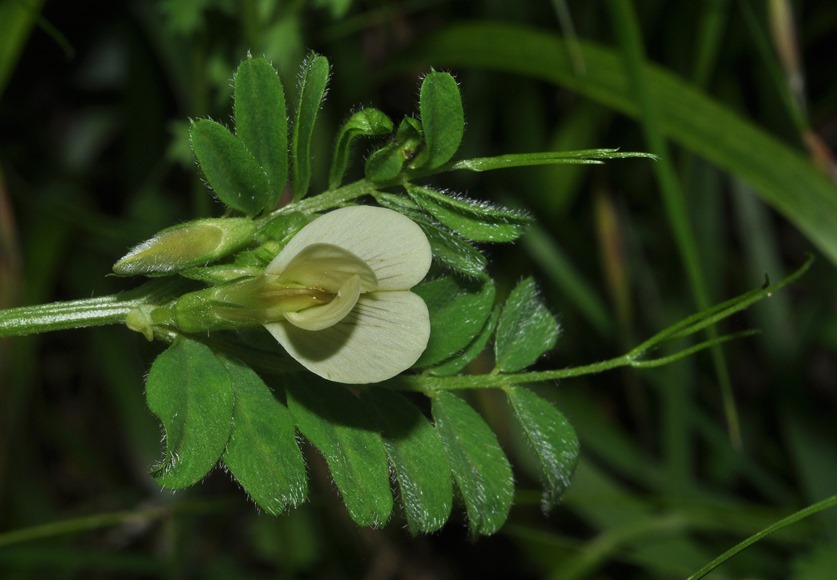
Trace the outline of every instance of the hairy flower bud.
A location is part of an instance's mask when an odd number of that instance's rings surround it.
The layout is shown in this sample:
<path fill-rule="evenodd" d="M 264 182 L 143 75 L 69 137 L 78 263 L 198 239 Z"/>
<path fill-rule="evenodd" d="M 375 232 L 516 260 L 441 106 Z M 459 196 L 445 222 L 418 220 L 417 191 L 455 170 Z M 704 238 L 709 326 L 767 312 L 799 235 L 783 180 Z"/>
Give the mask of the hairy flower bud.
<path fill-rule="evenodd" d="M 134 275 L 168 275 L 187 268 L 205 265 L 245 246 L 251 242 L 257 228 L 253 221 L 245 218 L 208 218 L 188 222 L 162 230 L 151 238 L 133 248 L 113 266 L 114 273 L 125 276 Z"/>

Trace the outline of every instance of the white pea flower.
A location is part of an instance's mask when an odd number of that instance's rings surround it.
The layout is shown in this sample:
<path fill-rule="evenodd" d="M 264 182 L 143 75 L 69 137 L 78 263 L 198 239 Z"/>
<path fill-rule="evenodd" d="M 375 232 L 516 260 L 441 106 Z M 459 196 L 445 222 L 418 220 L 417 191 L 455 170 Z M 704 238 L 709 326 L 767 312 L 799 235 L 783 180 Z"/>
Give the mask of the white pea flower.
<path fill-rule="evenodd" d="M 355 206 L 335 210 L 316 219 L 301 230 L 265 269 L 265 276 L 275 290 L 281 310 L 263 324 L 293 358 L 315 374 L 332 381 L 357 384 L 379 382 L 393 377 L 412 366 L 426 348 L 430 332 L 429 313 L 423 300 L 409 290 L 424 278 L 430 266 L 432 256 L 429 243 L 424 233 L 414 222 L 397 212 L 379 207 Z M 262 295 L 269 300 L 270 290 Z"/>

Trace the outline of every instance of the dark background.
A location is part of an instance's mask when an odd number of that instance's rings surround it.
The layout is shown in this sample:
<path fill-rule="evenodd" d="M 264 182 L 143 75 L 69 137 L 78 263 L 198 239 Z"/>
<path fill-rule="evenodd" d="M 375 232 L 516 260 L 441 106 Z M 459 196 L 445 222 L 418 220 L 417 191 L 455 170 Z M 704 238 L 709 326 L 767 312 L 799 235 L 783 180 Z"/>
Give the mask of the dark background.
<path fill-rule="evenodd" d="M 729 332 L 759 326 L 762 335 L 724 347 L 742 424 L 743 446 L 729 444 L 716 372 L 707 353 L 656 371 L 615 372 L 540 387 L 572 420 L 582 441 L 582 461 L 566 502 L 548 517 L 539 513 L 539 485 L 525 450 L 493 395 L 474 400 L 496 431 L 516 466 L 518 496 L 507 526 L 494 537 L 469 541 L 461 506 L 442 533 L 411 539 L 398 515 L 383 530 L 356 529 L 310 448 L 311 501 L 291 514 L 274 518 L 259 513 L 225 473 L 217 471 L 195 488 L 175 494 L 161 491 L 146 471 L 160 456 L 160 429 L 143 402 L 143 378 L 157 348 L 122 327 L 72 331 L 0 342 L 0 575 L 6 577 L 367 578 L 549 577 L 682 577 L 758 529 L 837 490 L 837 356 L 837 298 L 833 263 L 734 176 L 672 145 L 671 156 L 683 191 L 713 303 L 788 274 L 812 251 L 817 262 L 802 280 L 722 327 Z M 128 289 L 137 283 L 105 275 L 128 248 L 169 224 L 221 212 L 202 184 L 187 144 L 188 119 L 208 116 L 226 123 L 232 114 L 230 76 L 248 50 L 271 58 L 292 96 L 299 63 L 309 48 L 330 58 L 334 73 L 316 138 L 314 190 L 322 190 L 335 128 L 356 105 L 373 105 L 396 119 L 415 112 L 420 75 L 429 69 L 408 56 L 453 23 L 502 20 L 560 34 L 567 31 L 549 2 L 355 1 L 343 13 L 336 2 L 43 2 L 2 1 L 1 8 L 25 4 L 40 18 L 16 53 L 10 40 L 0 47 L 10 72 L 0 90 L 0 307 L 86 297 Z M 556 351 L 539 365 L 554 369 L 608 358 L 697 309 L 650 162 L 633 160 L 592 167 L 540 168 L 439 177 L 439 186 L 532 211 L 542 236 L 510 247 L 484 247 L 502 294 L 524 275 L 534 274 L 564 331 Z M 798 119 L 832 152 L 837 144 L 837 94 L 833 54 L 837 6 L 828 2 L 791 2 L 806 88 L 804 108 L 787 105 L 782 67 L 769 32 L 767 3 L 649 1 L 636 4 L 646 55 L 807 157 Z M 517 152 L 614 147 L 627 151 L 649 150 L 640 124 L 588 98 L 531 78 L 487 70 L 456 69 L 468 123 L 459 158 Z M 823 578 L 836 567 L 835 514 L 827 511 L 759 544 L 721 569 L 728 577 Z M 607 3 L 568 3 L 577 36 L 619 49 Z M 5 533 L 53 522 L 60 524 L 41 539 L 1 547 Z M 121 511 L 134 513 L 109 522 L 95 518 Z M 598 317 L 578 305 L 591 300 Z M 486 358 L 474 368 L 491 369 Z M 569 272 L 555 264 L 566 258 Z"/>

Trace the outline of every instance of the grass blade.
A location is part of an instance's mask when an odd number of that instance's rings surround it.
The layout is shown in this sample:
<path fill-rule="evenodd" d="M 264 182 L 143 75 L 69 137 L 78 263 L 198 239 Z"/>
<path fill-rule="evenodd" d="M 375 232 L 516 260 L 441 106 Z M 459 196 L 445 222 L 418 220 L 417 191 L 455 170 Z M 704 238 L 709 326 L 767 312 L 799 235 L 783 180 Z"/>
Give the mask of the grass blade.
<path fill-rule="evenodd" d="M 659 67 L 645 64 L 645 75 L 648 89 L 663 135 L 749 183 L 766 203 L 772 206 L 794 224 L 833 262 L 837 262 L 837 187 L 794 148 L 782 142 L 739 114 L 714 100 L 686 81 Z M 561 85 L 632 117 L 639 117 L 640 109 L 633 96 L 622 59 L 616 51 L 588 42 L 579 42 L 586 68 L 584 76 L 577 74 L 564 39 L 557 35 L 515 25 L 495 23 L 470 23 L 449 27 L 426 40 L 408 59 L 412 63 L 491 69 L 524 75 Z"/>

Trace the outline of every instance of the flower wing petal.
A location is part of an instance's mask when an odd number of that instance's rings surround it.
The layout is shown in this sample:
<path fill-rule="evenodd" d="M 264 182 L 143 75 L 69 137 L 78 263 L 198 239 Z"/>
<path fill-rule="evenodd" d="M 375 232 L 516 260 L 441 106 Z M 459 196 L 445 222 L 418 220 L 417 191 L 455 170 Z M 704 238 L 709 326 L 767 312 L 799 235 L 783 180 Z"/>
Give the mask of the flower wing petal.
<path fill-rule="evenodd" d="M 312 307 L 296 312 L 288 312 L 284 315 L 286 320 L 295 326 L 310 331 L 319 331 L 334 325 L 348 315 L 356 304 L 361 292 L 361 285 L 360 276 L 353 275 L 346 280 L 330 303 Z"/>
<path fill-rule="evenodd" d="M 393 377 L 412 366 L 426 348 L 430 332 L 429 314 L 424 301 L 417 295 L 407 291 L 393 292 L 377 292 L 361 295 L 354 309 L 338 323 L 319 331 L 309 331 L 298 328 L 286 321 L 266 325 L 267 329 L 294 358 L 309 370 L 326 379 L 341 383 L 358 384 L 379 382 Z"/>
<path fill-rule="evenodd" d="M 316 219 L 297 233 L 266 269 L 267 274 L 281 274 L 296 256 L 310 245 L 322 243 L 336 245 L 350 252 L 366 262 L 374 272 L 378 281 L 378 290 L 407 290 L 422 280 L 430 267 L 432 254 L 428 240 L 420 227 L 408 218 L 397 212 L 384 208 L 368 206 L 353 206 L 335 210 Z"/>

